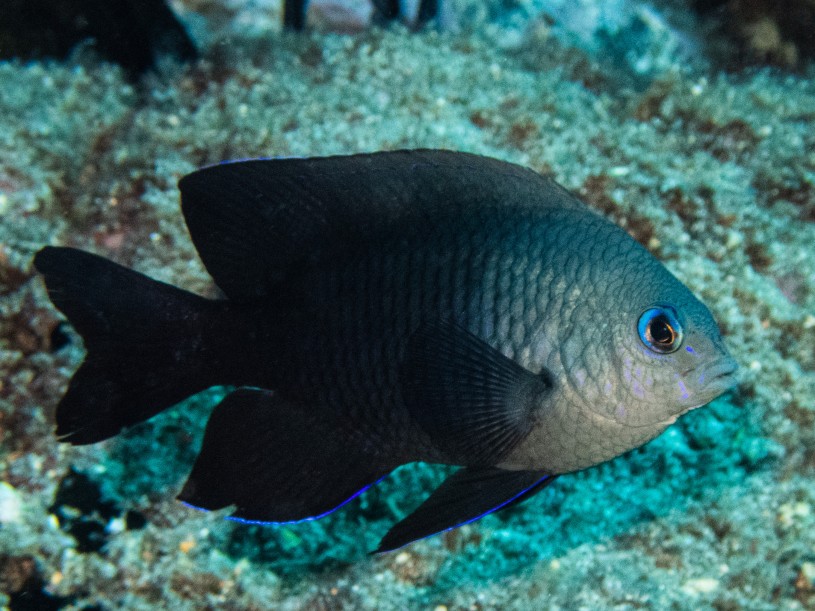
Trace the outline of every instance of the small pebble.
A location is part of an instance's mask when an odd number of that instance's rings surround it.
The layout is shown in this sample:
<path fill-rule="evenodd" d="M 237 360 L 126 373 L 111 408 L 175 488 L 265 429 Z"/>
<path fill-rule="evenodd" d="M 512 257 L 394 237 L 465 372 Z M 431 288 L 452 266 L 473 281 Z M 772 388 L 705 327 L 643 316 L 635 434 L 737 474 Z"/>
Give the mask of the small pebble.
<path fill-rule="evenodd" d="M 682 590 L 689 594 L 694 594 L 694 595 L 711 593 L 719 587 L 719 580 L 712 578 L 695 578 L 683 583 Z"/>
<path fill-rule="evenodd" d="M 6 524 L 18 522 L 21 516 L 22 502 L 19 494 L 15 488 L 6 482 L 0 482 L 0 523 Z"/>
<path fill-rule="evenodd" d="M 188 553 L 194 548 L 196 544 L 194 540 L 187 539 L 183 541 L 179 544 L 179 548 L 182 553 Z"/>
<path fill-rule="evenodd" d="M 803 518 L 809 516 L 811 512 L 811 508 L 808 504 L 801 502 L 795 503 L 786 503 L 780 506 L 778 512 L 778 520 L 781 525 L 785 527 L 790 527 L 796 522 L 798 518 Z"/>
<path fill-rule="evenodd" d="M 406 552 L 401 552 L 396 556 L 395 561 L 396 564 L 404 564 L 410 559 L 410 555 Z"/>

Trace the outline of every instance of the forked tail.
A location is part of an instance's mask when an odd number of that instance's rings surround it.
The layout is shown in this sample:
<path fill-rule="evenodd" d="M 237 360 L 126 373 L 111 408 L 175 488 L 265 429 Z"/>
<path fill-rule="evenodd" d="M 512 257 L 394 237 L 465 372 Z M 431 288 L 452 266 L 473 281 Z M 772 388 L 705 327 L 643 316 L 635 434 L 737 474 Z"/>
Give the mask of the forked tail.
<path fill-rule="evenodd" d="M 83 338 L 87 354 L 57 408 L 57 435 L 64 441 L 79 445 L 97 442 L 115 435 L 123 428 L 145 420 L 185 398 L 215 384 L 226 383 L 217 373 L 226 355 L 220 354 L 224 343 L 217 341 L 217 320 L 224 318 L 226 302 L 212 301 L 158 281 L 93 254 L 71 248 L 47 247 L 37 253 L 33 264 L 44 277 L 50 299 Z"/>

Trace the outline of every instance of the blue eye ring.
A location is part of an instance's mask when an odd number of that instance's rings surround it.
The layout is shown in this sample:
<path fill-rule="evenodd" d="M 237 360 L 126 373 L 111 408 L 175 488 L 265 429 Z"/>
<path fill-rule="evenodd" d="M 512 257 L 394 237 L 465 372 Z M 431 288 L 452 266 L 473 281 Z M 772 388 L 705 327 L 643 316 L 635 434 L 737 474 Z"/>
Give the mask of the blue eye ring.
<path fill-rule="evenodd" d="M 676 313 L 674 309 L 666 306 L 655 306 L 645 311 L 640 317 L 638 324 L 639 337 L 645 346 L 654 352 L 661 354 L 668 354 L 674 352 L 681 346 L 683 338 L 683 332 Z"/>

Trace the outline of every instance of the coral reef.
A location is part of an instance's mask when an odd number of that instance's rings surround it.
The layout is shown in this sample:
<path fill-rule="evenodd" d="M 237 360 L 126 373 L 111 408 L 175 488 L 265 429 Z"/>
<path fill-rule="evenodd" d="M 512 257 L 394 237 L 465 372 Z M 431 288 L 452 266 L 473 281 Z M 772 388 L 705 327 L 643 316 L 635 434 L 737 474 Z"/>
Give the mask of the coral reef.
<path fill-rule="evenodd" d="M 189 66 L 164 65 L 135 85 L 121 69 L 79 54 L 72 64 L 0 62 L 0 504 L 0 600 L 10 608 L 312 609 L 470 609 L 545 608 L 806 609 L 815 606 L 815 274 L 812 262 L 815 225 L 815 86 L 811 64 L 799 76 L 764 70 L 734 76 L 713 71 L 703 59 L 687 59 L 678 30 L 654 42 L 650 56 L 662 58 L 642 72 L 634 62 L 609 61 L 606 43 L 578 45 L 561 36 L 551 18 L 520 7 L 515 16 L 454 34 L 372 29 L 350 36 L 312 32 L 297 37 L 279 31 L 279 6 L 262 0 L 247 3 L 179 2 L 181 19 L 206 42 L 204 60 Z M 619 223 L 653 252 L 712 308 L 745 375 L 738 391 L 683 417 L 655 442 L 612 462 L 568 477 L 519 507 L 380 557 L 366 555 L 391 522 L 404 516 L 446 471 L 430 465 L 408 465 L 340 511 L 320 521 L 280 527 L 250 527 L 186 508 L 173 500 L 194 459 L 206 418 L 223 390 L 212 389 L 106 443 L 84 447 L 61 445 L 52 435 L 53 409 L 83 354 L 80 340 L 51 307 L 29 263 L 37 248 L 48 243 L 81 246 L 204 295 L 216 294 L 184 230 L 175 184 L 179 177 L 201 165 L 237 157 L 326 154 L 417 146 L 459 149 L 501 157 L 550 174 Z M 265 7 L 269 9 L 246 28 L 241 20 Z"/>

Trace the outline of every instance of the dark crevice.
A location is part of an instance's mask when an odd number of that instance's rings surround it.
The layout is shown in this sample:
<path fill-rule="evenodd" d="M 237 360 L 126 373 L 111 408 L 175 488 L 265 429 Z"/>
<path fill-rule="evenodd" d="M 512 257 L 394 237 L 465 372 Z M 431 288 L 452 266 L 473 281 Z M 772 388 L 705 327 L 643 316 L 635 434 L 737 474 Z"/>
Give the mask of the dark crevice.
<path fill-rule="evenodd" d="M 109 521 L 122 513 L 120 508 L 114 503 L 103 498 L 98 484 L 83 473 L 70 469 L 61 482 L 56 493 L 53 505 L 48 510 L 58 518 L 62 529 L 70 534 L 77 541 L 77 551 L 84 553 L 101 551 L 107 540 L 106 526 Z"/>

